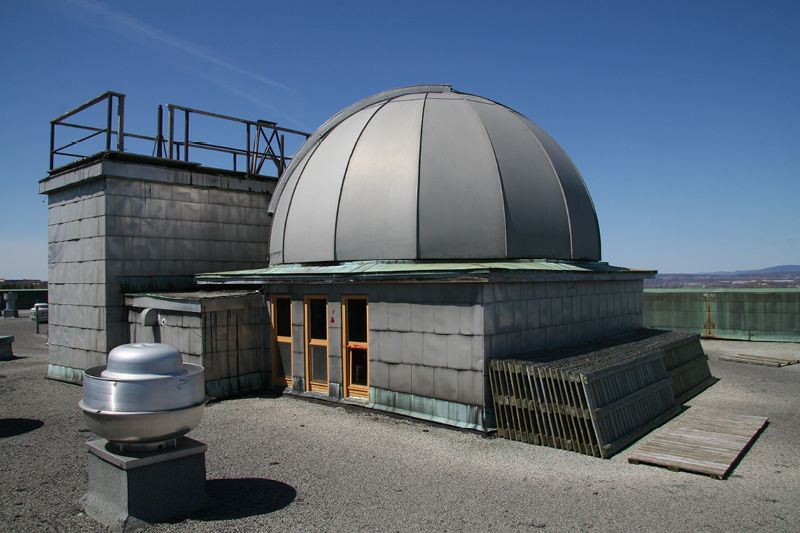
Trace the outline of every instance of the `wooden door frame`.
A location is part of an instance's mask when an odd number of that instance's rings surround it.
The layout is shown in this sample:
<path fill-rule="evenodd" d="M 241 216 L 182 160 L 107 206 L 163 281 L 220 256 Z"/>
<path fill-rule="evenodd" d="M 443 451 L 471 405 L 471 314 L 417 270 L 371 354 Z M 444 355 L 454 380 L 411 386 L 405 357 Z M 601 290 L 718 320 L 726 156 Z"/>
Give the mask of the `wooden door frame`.
<path fill-rule="evenodd" d="M 341 300 L 342 346 L 343 396 L 369 399 L 370 367 L 369 334 L 369 300 L 367 295 L 363 294 L 355 294 L 353 295 L 343 295 Z M 365 308 L 366 342 L 348 342 L 347 307 L 348 302 L 353 300 L 364 300 L 366 305 Z M 353 348 L 366 349 L 367 373 L 366 386 L 352 385 L 350 370 L 351 370 L 349 349 Z"/>
<path fill-rule="evenodd" d="M 293 370 L 293 344 L 291 332 L 292 322 L 292 297 L 288 294 L 270 294 L 271 308 L 272 340 L 273 357 L 272 358 L 272 384 L 276 386 L 281 386 L 290 387 L 292 384 Z M 290 331 L 289 337 L 279 337 L 277 329 L 277 309 L 276 300 L 280 298 L 283 299 L 288 299 L 290 303 L 289 309 Z M 278 342 L 286 342 L 288 338 L 290 349 L 290 367 L 287 377 L 277 377 L 278 362 L 280 359 L 280 353 L 278 347 Z"/>
<path fill-rule="evenodd" d="M 328 324 L 328 296 L 323 294 L 321 295 L 306 295 L 304 298 L 304 334 L 306 390 L 328 394 L 328 388 L 330 381 L 330 374 L 329 361 L 330 357 L 329 350 L 329 338 L 330 334 Z M 324 344 L 317 339 L 311 339 L 310 334 L 310 302 L 313 300 L 323 300 L 325 303 L 325 318 L 326 338 Z M 319 382 L 312 382 L 311 346 L 324 346 L 326 350 L 326 381 L 324 385 Z"/>

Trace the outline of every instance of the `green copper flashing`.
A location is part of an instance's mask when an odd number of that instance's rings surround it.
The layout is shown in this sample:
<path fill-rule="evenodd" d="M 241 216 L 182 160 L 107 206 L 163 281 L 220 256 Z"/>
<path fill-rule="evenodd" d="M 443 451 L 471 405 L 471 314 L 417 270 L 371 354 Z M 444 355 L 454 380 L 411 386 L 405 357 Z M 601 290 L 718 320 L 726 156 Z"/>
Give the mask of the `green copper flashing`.
<path fill-rule="evenodd" d="M 395 261 L 356 261 L 331 264 L 282 264 L 261 269 L 197 274 L 196 278 L 199 283 L 261 283 L 271 281 L 310 280 L 322 278 L 333 280 L 338 277 L 342 278 L 375 279 L 465 277 L 487 277 L 492 273 L 555 272 L 581 274 L 629 273 L 650 277 L 655 271 L 639 270 L 613 266 L 603 262 L 579 262 L 536 260 L 516 260 L 518 261 L 444 262 Z"/>

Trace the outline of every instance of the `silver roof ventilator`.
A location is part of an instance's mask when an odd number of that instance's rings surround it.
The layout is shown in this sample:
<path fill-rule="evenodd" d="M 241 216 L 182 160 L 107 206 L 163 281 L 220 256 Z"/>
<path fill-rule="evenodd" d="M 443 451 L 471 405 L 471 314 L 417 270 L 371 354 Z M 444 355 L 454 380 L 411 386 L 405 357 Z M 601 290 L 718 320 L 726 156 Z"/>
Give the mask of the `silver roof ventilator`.
<path fill-rule="evenodd" d="M 174 447 L 176 438 L 187 433 L 199 424 L 207 398 L 204 391 L 204 371 L 203 366 L 182 362 L 180 352 L 169 345 L 153 343 L 138 343 L 119 346 L 109 353 L 107 365 L 91 368 L 85 371 L 83 385 L 83 400 L 79 403 L 89 428 L 96 434 L 115 444 L 122 451 L 149 451 Z"/>

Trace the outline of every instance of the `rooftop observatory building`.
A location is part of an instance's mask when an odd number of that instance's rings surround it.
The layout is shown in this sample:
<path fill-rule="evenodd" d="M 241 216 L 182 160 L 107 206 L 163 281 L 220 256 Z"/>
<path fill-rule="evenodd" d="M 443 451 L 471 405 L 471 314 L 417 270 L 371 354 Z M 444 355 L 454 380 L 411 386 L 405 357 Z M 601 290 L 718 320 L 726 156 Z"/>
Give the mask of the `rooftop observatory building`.
<path fill-rule="evenodd" d="M 642 321 L 642 281 L 653 273 L 609 266 L 601 261 L 601 239 L 596 214 L 586 184 L 568 156 L 552 138 L 528 118 L 492 100 L 456 91 L 445 84 L 395 89 L 369 97 L 339 112 L 310 136 L 276 186 L 267 211 L 271 217 L 268 268 L 197 275 L 200 284 L 259 284 L 269 303 L 271 382 L 288 393 L 363 404 L 369 407 L 472 429 L 489 430 L 495 426 L 487 369 L 491 358 L 506 358 L 583 343 L 641 327 Z"/>

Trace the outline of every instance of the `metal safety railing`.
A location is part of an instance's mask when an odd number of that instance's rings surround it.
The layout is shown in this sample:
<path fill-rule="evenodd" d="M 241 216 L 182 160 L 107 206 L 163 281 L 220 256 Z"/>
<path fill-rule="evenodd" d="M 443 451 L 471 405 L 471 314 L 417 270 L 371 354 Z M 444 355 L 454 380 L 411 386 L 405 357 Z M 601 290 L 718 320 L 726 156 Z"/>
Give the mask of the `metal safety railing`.
<path fill-rule="evenodd" d="M 304 141 L 311 135 L 302 131 L 281 127 L 274 122 L 261 120 L 249 120 L 172 104 L 167 104 L 168 136 L 164 137 L 163 118 L 163 105 L 158 105 L 155 137 L 124 131 L 125 95 L 117 92 L 107 91 L 50 121 L 50 143 L 49 170 L 53 171 L 56 156 L 84 158 L 92 154 L 76 153 L 73 148 L 101 136 L 105 142 L 105 151 L 125 152 L 125 139 L 130 138 L 153 142 L 152 155 L 156 157 L 189 162 L 190 148 L 231 155 L 231 170 L 243 172 L 252 176 L 261 176 L 265 161 L 273 162 L 278 176 L 282 175 L 292 158 L 286 151 L 286 135 L 292 135 Z M 191 116 L 201 116 L 244 125 L 243 142 L 236 147 L 190 139 Z M 91 108 L 105 104 L 105 127 L 101 127 L 66 121 L 71 117 Z M 56 136 L 60 127 L 91 132 L 62 146 L 56 146 Z M 176 137 L 176 124 L 178 117 L 182 117 L 183 138 Z M 243 159 L 243 167 L 239 163 L 239 158 Z"/>

